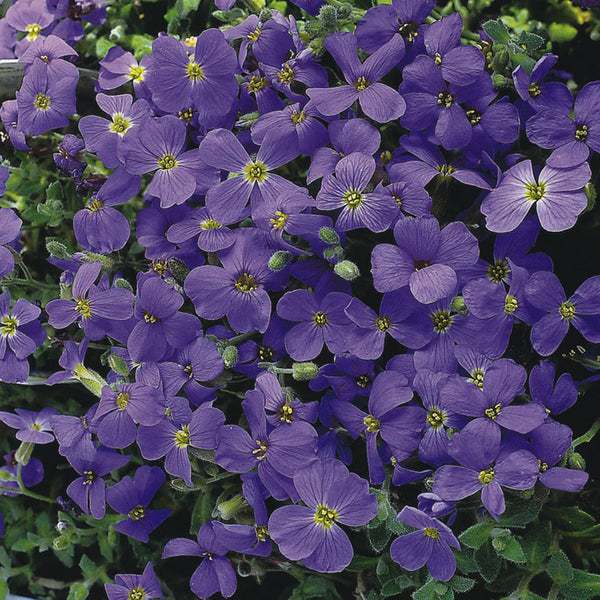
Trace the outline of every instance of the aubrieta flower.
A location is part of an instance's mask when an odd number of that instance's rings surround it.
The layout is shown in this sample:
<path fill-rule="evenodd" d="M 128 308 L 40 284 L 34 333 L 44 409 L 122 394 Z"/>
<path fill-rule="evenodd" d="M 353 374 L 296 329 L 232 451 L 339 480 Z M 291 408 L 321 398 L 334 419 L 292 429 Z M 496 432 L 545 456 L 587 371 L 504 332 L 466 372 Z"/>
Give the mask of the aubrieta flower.
<path fill-rule="evenodd" d="M 23 409 L 15 409 L 16 414 L 0 411 L 0 420 L 10 427 L 18 430 L 15 437 L 22 442 L 30 442 L 36 444 L 46 444 L 54 441 L 54 437 L 52 434 L 51 417 L 58 414 L 57 410 L 51 407 L 47 407 L 38 412 L 31 411 Z"/>
<path fill-rule="evenodd" d="M 148 562 L 141 575 L 133 574 L 117 574 L 115 577 L 115 583 L 111 584 L 105 583 L 104 588 L 109 600 L 150 600 L 164 597 L 158 580 L 155 574 L 151 563 Z"/>
<path fill-rule="evenodd" d="M 21 227 L 23 222 L 15 213 L 11 208 L 0 208 L 0 277 L 4 276 L 13 271 L 14 267 L 14 255 L 6 246 L 13 246 L 16 241 L 21 237 Z"/>
<path fill-rule="evenodd" d="M 505 172 L 499 185 L 486 196 L 481 205 L 481 211 L 486 217 L 486 227 L 491 231 L 502 233 L 511 231 L 519 226 L 534 205 L 542 228 L 548 231 L 563 231 L 572 227 L 587 205 L 587 197 L 582 188 L 588 183 L 591 173 L 589 165 L 585 162 L 574 167 L 557 169 L 546 165 L 536 177 L 530 160 L 523 160 Z"/>
<path fill-rule="evenodd" d="M 412 571 L 418 570 L 426 564 L 432 577 L 441 581 L 448 581 L 453 576 L 456 569 L 456 560 L 451 548 L 460 549 L 460 544 L 448 526 L 436 519 L 415 508 L 406 505 L 398 515 L 397 519 L 418 530 L 396 538 L 390 546 L 390 552 L 391 558 L 405 569 Z"/>
<path fill-rule="evenodd" d="M 600 276 L 592 277 L 583 282 L 568 300 L 562 286 L 556 275 L 549 272 L 537 272 L 532 275 L 525 287 L 525 293 L 529 302 L 547 314 L 534 324 L 531 331 L 531 341 L 534 349 L 542 356 L 548 356 L 556 350 L 566 335 L 571 323 L 589 342 L 600 342 Z"/>
<path fill-rule="evenodd" d="M 340 210 L 336 220 L 336 230 L 345 231 L 365 227 L 374 232 L 382 232 L 387 230 L 397 215 L 397 207 L 391 197 L 374 191 L 369 193 L 365 191 L 372 178 L 376 168 L 375 160 L 370 156 L 359 153 L 353 153 L 339 160 L 335 168 L 335 175 L 328 175 L 324 180 L 316 199 L 316 207 L 322 210 Z"/>
<path fill-rule="evenodd" d="M 537 479 L 539 471 L 538 461 L 532 453 L 526 450 L 518 450 L 514 452 L 502 452 L 500 428 L 494 425 L 491 419 L 483 422 L 473 422 L 452 436 L 448 448 L 449 453 L 460 465 L 444 465 L 438 468 L 434 477 L 433 492 L 445 500 L 461 500 L 481 490 L 481 499 L 484 506 L 495 520 L 505 511 L 505 501 L 501 486 L 516 490 L 526 490 L 533 487 Z"/>
<path fill-rule="evenodd" d="M 101 446 L 89 452 L 72 452 L 67 455 L 70 464 L 80 477 L 71 482 L 66 491 L 69 497 L 78 504 L 85 514 L 90 514 L 96 519 L 103 519 L 106 509 L 105 505 L 106 491 L 105 482 L 102 478 L 112 471 L 119 469 L 129 461 L 130 457 L 119 454 L 113 450 Z"/>
<path fill-rule="evenodd" d="M 186 151 L 187 141 L 187 132 L 185 124 L 179 119 L 171 115 L 146 120 L 143 127 L 135 127 L 128 135 L 124 136 L 118 148 L 119 156 L 127 172 L 138 175 L 154 172 L 153 178 L 146 190 L 147 193 L 160 199 L 161 208 L 166 208 L 183 203 L 195 193 L 198 183 L 207 177 L 205 168 L 199 164 L 197 149 Z M 209 185 L 214 182 L 208 175 Z"/>
<path fill-rule="evenodd" d="M 378 81 L 399 63 L 404 54 L 404 44 L 401 38 L 395 36 L 361 64 L 357 54 L 357 38 L 350 32 L 338 32 L 328 36 L 323 44 L 343 72 L 347 85 L 330 88 L 309 88 L 307 93 L 320 113 L 327 116 L 335 116 L 346 110 L 357 100 L 365 114 L 376 122 L 385 123 L 400 118 L 406 110 L 406 103 L 400 94 L 394 89 Z"/>
<path fill-rule="evenodd" d="M 27 65 L 33 64 L 39 61 L 45 65 L 50 77 L 58 79 L 65 78 L 78 78 L 78 71 L 76 66 L 67 60 L 61 60 L 65 57 L 74 57 L 78 56 L 77 52 L 63 40 L 55 35 L 48 35 L 50 36 L 36 38 L 19 57 L 21 62 L 23 62 Z M 29 67 L 25 65 L 24 72 L 27 73 Z"/>
<path fill-rule="evenodd" d="M 591 82 L 584 86 L 577 95 L 573 107 L 571 101 L 560 107 L 541 110 L 527 120 L 526 129 L 529 140 L 541 148 L 554 149 L 553 153 L 547 160 L 547 165 L 558 168 L 563 168 L 575 166 L 587 160 L 590 150 L 600 152 L 600 115 L 596 109 L 600 100 L 600 82 Z M 573 109 L 573 116 L 569 115 Z"/>
<path fill-rule="evenodd" d="M 18 480 L 20 471 L 20 479 L 26 488 L 32 487 L 40 483 L 44 477 L 44 468 L 42 462 L 35 458 L 29 458 L 27 464 L 18 463 L 15 457 L 16 451 L 12 451 L 3 456 L 6 465 L 1 467 L 2 479 L 0 495 L 10 497 L 19 496 L 19 485 Z M 7 492 L 7 488 L 16 490 Z M 9 478 L 5 477 L 8 473 Z"/>
<path fill-rule="evenodd" d="M 195 105 L 203 117 L 226 114 L 236 98 L 238 91 L 238 84 L 235 75 L 238 69 L 236 54 L 219 29 L 212 28 L 204 31 L 194 39 L 193 55 L 188 55 L 181 42 L 170 36 L 157 37 L 152 44 L 153 58 L 147 73 L 147 83 L 152 92 L 152 100 L 163 111 L 177 111 Z"/>
<path fill-rule="evenodd" d="M 315 462 L 294 474 L 294 485 L 301 499 L 307 506 L 294 505 L 277 508 L 271 515 L 268 526 L 269 534 L 278 546 L 282 554 L 291 560 L 301 560 L 308 568 L 321 572 L 340 572 L 352 561 L 353 549 L 349 539 L 339 524 L 356 527 L 366 524 L 376 516 L 377 510 L 376 494 L 370 494 L 367 481 L 352 473 L 340 461 L 329 459 Z"/>
<path fill-rule="evenodd" d="M 152 467 L 144 465 L 136 470 L 134 479 L 128 476 L 123 477 L 119 482 L 106 491 L 106 499 L 108 503 L 116 512 L 127 515 L 127 519 L 117 522 L 114 526 L 115 530 L 143 542 L 148 542 L 150 533 L 164 521 L 172 513 L 171 509 L 147 510 L 148 505 L 165 480 L 164 471 L 158 467 Z"/>
<path fill-rule="evenodd" d="M 478 242 L 462 222 L 454 222 L 441 229 L 436 218 L 431 215 L 418 218 L 407 218 L 399 220 L 394 227 L 394 236 L 398 245 L 384 244 L 376 245 L 372 253 L 372 271 L 375 288 L 382 292 L 389 292 L 408 285 L 413 295 L 417 301 L 428 304 L 437 301 L 451 293 L 457 284 L 457 270 L 465 269 L 475 264 L 479 255 Z"/>
<path fill-rule="evenodd" d="M 201 557 L 202 561 L 191 576 L 190 583 L 190 588 L 193 593 L 203 600 L 218 592 L 227 598 L 235 593 L 237 586 L 237 578 L 230 562 L 224 557 L 229 548 L 222 543 L 219 534 L 219 530 L 214 527 L 214 521 L 202 525 L 197 533 L 197 542 L 184 538 L 171 539 L 166 545 L 160 558 L 164 559 L 179 556 L 196 556 Z"/>
<path fill-rule="evenodd" d="M 119 288 L 111 288 L 103 290 L 93 285 L 100 272 L 101 268 L 100 262 L 82 264 L 77 272 L 72 288 L 73 300 L 56 299 L 49 302 L 46 306 L 50 324 L 57 329 L 63 329 L 76 320 L 89 339 L 95 340 L 104 337 L 106 320 L 113 320 L 124 321 L 130 318 L 133 312 L 132 304 L 133 296 L 128 290 Z"/>
<path fill-rule="evenodd" d="M 555 367 L 551 362 L 544 360 L 532 368 L 529 377 L 529 391 L 533 401 L 541 403 L 545 408 L 549 415 L 554 415 L 562 413 L 569 408 L 576 402 L 578 393 L 577 387 L 569 373 L 562 373 L 554 384 L 555 374 Z"/>
<path fill-rule="evenodd" d="M 147 67 L 152 58 L 149 54 L 146 54 L 139 63 L 130 52 L 125 52 L 120 46 L 116 45 L 111 47 L 104 58 L 100 61 L 100 71 L 98 79 L 98 84 L 102 90 L 111 90 L 131 81 L 137 98 L 144 98 L 149 97 L 150 93 L 145 83 Z"/>
<path fill-rule="evenodd" d="M 18 31 L 25 32 L 25 36 L 18 45 L 17 56 L 42 34 L 56 19 L 45 2 L 37 0 L 24 0 L 9 7 L 6 13 L 5 19 L 10 26 Z"/>
<path fill-rule="evenodd" d="M 69 122 L 68 116 L 76 113 L 75 100 L 75 90 L 77 83 L 77 78 L 71 77 L 63 79 L 54 78 L 47 72 L 45 63 L 39 62 L 31 66 L 24 79 L 20 90 L 16 92 L 18 111 L 18 128 L 26 134 L 39 135 L 49 130 L 67 126 Z"/>
<path fill-rule="evenodd" d="M 28 151 L 29 147 L 26 142 L 25 138 L 25 134 L 18 126 L 18 113 L 17 100 L 5 100 L 0 107 L 0 118 L 4 127 L 10 138 L 10 142 L 15 149 Z M 0 26 L 1 28 L 2 21 L 0 21 Z"/>

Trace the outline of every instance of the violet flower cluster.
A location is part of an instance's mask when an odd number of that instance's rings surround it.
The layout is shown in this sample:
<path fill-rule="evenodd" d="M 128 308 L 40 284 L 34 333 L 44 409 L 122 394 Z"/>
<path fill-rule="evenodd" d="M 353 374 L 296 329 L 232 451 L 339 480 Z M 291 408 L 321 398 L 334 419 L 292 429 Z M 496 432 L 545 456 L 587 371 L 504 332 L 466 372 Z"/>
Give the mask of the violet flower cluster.
<path fill-rule="evenodd" d="M 558 232 L 573 228 L 588 205 L 589 160 L 600 148 L 600 82 L 588 83 L 574 98 L 570 89 L 550 79 L 557 56 L 544 54 L 529 74 L 521 65 L 513 72 L 514 95 L 496 90 L 480 47 L 461 42 L 462 20 L 456 13 L 426 25 L 435 3 L 411 0 L 370 8 L 354 30 L 329 34 L 319 56 L 302 40 L 296 21 L 272 9 L 267 19 L 253 15 L 229 30 L 209 29 L 185 41 L 161 34 L 141 62 L 118 46 L 100 62 L 96 114 L 81 117 L 78 136 L 65 136 L 55 158 L 60 169 L 73 179 L 82 198 L 72 226 L 81 251 L 51 263 L 60 268 L 62 293 L 42 306 L 51 337 L 60 332 L 64 348 L 59 369 L 45 383 L 76 379 L 99 399 L 84 415 L 60 414 L 55 410 L 0 412 L 0 418 L 24 442 L 42 444 L 57 439 L 59 451 L 76 473 L 64 493 L 87 515 L 99 520 L 111 511 L 124 517 L 113 526 L 120 533 L 146 543 L 171 512 L 159 494 L 167 477 L 193 490 L 196 456 L 210 456 L 222 471 L 241 475 L 243 497 L 253 513 L 255 524 L 211 520 L 201 526 L 196 539 L 174 538 L 166 544 L 162 557 L 193 556 L 200 560 L 189 586 L 198 598 L 236 593 L 236 577 L 228 552 L 265 557 L 275 553 L 319 572 L 342 572 L 353 559 L 352 531 L 377 517 L 377 499 L 372 486 L 413 484 L 423 491 L 419 507 L 398 507 L 398 519 L 416 530 L 392 541 L 391 558 L 408 571 L 427 566 L 432 577 L 446 582 L 454 575 L 459 542 L 443 519 L 470 496 L 496 521 L 505 511 L 507 494 L 540 486 L 574 492 L 584 487 L 588 474 L 564 467 L 573 433 L 554 418 L 575 402 L 578 387 L 569 374 L 556 375 L 552 357 L 573 325 L 577 339 L 600 343 L 600 276 L 587 278 L 570 296 L 563 288 L 547 255 L 532 251 L 540 230 Z M 75 108 L 75 42 L 82 37 L 81 23 L 38 0 L 17 0 L 4 18 L 21 39 L 7 49 L 28 66 L 17 98 L 2 105 L 1 117 L 14 148 L 26 150 L 34 137 L 68 125 Z M 27 382 L 29 356 L 47 340 L 39 305 L 0 294 L 0 381 Z M 109 599 L 163 597 L 151 563 L 141 575 L 122 574 L 105 587 Z M 0 270 L 4 277 L 14 271 L 22 222 L 12 209 L 1 208 Z M 133 241 L 143 247 L 149 267 L 128 277 L 106 265 Z M 443 212 L 435 192 L 441 186 L 472 196 L 476 223 L 458 217 L 454 206 Z M 510 344 L 514 331 L 524 333 L 538 364 L 529 370 L 514 360 Z M 96 156 L 110 174 L 101 185 L 83 177 L 82 149 Z M 511 151 L 521 132 L 548 156 L 544 165 Z M 93 371 L 88 341 L 110 343 L 109 370 Z M 133 224 L 119 208 L 141 193 L 145 203 Z M 384 126 L 402 134 L 395 148 L 381 141 Z M 240 402 L 231 403 L 229 380 L 244 381 Z M 480 242 L 497 233 L 489 262 Z M 97 5 L 85 18 L 100 24 L 104 9 Z M 125 471 L 132 455 L 149 464 Z M 298 157 L 309 167 L 304 177 L 295 166 Z M 433 477 L 433 490 L 425 490 L 424 477 Z M 361 275 L 357 263 L 371 265 Z"/>

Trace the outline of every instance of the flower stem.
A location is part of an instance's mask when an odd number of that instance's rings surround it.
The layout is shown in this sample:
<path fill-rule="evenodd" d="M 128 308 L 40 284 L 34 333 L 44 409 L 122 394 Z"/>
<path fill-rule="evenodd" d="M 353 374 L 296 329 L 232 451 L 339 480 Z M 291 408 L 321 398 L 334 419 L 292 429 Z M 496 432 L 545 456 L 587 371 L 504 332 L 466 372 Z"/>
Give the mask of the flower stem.
<path fill-rule="evenodd" d="M 598 418 L 592 425 L 587 432 L 582 435 L 574 440 L 571 447 L 574 449 L 581 444 L 589 442 L 593 439 L 600 429 L 600 418 Z"/>

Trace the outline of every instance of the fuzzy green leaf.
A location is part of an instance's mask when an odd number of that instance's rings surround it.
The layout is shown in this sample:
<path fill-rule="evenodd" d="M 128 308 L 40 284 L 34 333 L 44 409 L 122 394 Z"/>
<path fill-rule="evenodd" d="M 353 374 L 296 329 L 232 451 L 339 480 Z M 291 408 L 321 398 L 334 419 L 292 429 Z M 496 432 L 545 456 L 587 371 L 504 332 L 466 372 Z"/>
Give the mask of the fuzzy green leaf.
<path fill-rule="evenodd" d="M 484 30 L 490 37 L 495 44 L 507 44 L 510 38 L 508 30 L 506 26 L 502 20 L 498 19 L 488 21 L 481 26 Z"/>
<path fill-rule="evenodd" d="M 497 554 L 493 548 L 491 542 L 488 541 L 481 546 L 475 553 L 475 560 L 481 575 L 489 584 L 496 579 L 500 570 L 501 561 Z"/>
<path fill-rule="evenodd" d="M 573 579 L 564 585 L 560 591 L 561 597 L 567 600 L 591 600 L 600 597 L 600 575 L 586 572 L 575 568 Z"/>
<path fill-rule="evenodd" d="M 556 583 L 563 584 L 572 580 L 574 576 L 574 570 L 567 556 L 563 551 L 559 549 L 552 556 L 546 567 L 546 570 L 548 574 Z"/>
<path fill-rule="evenodd" d="M 459 537 L 460 542 L 468 547 L 476 549 L 482 546 L 485 541 L 489 539 L 490 533 L 494 526 L 488 523 L 478 524 L 472 526 L 463 532 Z"/>

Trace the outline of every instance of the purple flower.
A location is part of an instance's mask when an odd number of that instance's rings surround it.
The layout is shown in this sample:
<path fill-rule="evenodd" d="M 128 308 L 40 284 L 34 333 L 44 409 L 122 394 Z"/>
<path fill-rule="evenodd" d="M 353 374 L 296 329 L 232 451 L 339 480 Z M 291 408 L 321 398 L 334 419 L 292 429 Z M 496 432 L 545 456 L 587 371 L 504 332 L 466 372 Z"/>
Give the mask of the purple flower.
<path fill-rule="evenodd" d="M 124 448 L 130 445 L 135 440 L 137 432 L 135 422 L 144 425 L 157 425 L 164 417 L 165 411 L 164 400 L 158 390 L 148 386 L 137 383 L 117 385 L 115 391 L 109 386 L 103 386 L 101 399 L 95 414 L 93 423 L 101 443 L 112 448 Z"/>
<path fill-rule="evenodd" d="M 330 351 L 335 354 L 346 351 L 347 347 L 348 330 L 352 323 L 343 311 L 351 299 L 349 295 L 338 292 L 332 292 L 320 298 L 307 290 L 294 290 L 285 294 L 279 301 L 277 307 L 277 313 L 281 318 L 299 323 L 287 332 L 285 338 L 285 346 L 290 357 L 297 361 L 311 360 L 319 355 L 325 343 Z"/>
<path fill-rule="evenodd" d="M 336 228 L 341 231 L 345 231 L 365 227 L 374 232 L 382 232 L 387 230 L 397 215 L 397 206 L 390 196 L 374 192 L 369 193 L 365 191 L 372 178 L 376 168 L 375 160 L 370 156 L 359 153 L 353 153 L 339 160 L 335 168 L 335 176 L 329 175 L 325 178 L 316 200 L 316 207 L 322 210 L 341 210 L 337 217 Z"/>
<path fill-rule="evenodd" d="M 114 526 L 115 530 L 143 542 L 148 542 L 150 533 L 164 521 L 171 513 L 171 509 L 153 510 L 146 509 L 154 496 L 165 480 L 165 473 L 158 467 L 142 466 L 136 470 L 135 480 L 128 476 L 123 477 L 119 482 L 106 491 L 106 499 L 109 505 L 117 512 L 128 516 L 125 520 L 117 522 Z"/>
<path fill-rule="evenodd" d="M 195 105 L 203 118 L 223 115 L 229 111 L 238 93 L 238 83 L 235 76 L 238 69 L 236 54 L 219 29 L 212 28 L 204 31 L 194 40 L 193 56 L 189 55 L 181 42 L 170 36 L 157 37 L 152 44 L 153 59 L 148 70 L 147 83 L 152 92 L 152 100 L 163 111 L 173 112 Z"/>
<path fill-rule="evenodd" d="M 543 356 L 548 356 L 556 350 L 566 335 L 571 323 L 589 342 L 600 342 L 600 276 L 592 277 L 585 281 L 568 300 L 558 278 L 551 272 L 537 272 L 532 275 L 527 284 L 525 290 L 527 298 L 531 304 L 547 313 L 533 327 L 531 331 L 531 341 L 534 349 Z"/>
<path fill-rule="evenodd" d="M 113 320 L 124 321 L 130 318 L 133 312 L 132 304 L 133 296 L 127 289 L 111 288 L 103 290 L 93 285 L 101 269 L 101 262 L 85 263 L 80 266 L 72 286 L 73 300 L 56 299 L 48 303 L 46 307 L 50 324 L 57 329 L 63 329 L 76 320 L 89 338 L 93 340 L 100 339 L 105 335 L 106 320 Z"/>
<path fill-rule="evenodd" d="M 277 544 L 282 554 L 291 560 L 302 560 L 306 567 L 321 572 L 340 572 L 352 561 L 353 550 L 349 539 L 338 523 L 353 527 L 364 525 L 373 519 L 377 512 L 376 494 L 369 494 L 368 482 L 351 472 L 338 460 L 315 461 L 315 462 L 294 474 L 294 484 L 302 501 L 306 506 L 295 505 L 280 507 L 273 512 L 269 520 L 268 528 L 271 537 Z"/>
<path fill-rule="evenodd" d="M 120 167 L 111 175 L 98 191 L 93 193 L 85 209 L 79 211 L 74 215 L 73 224 L 74 233 L 79 243 L 86 249 L 90 251 L 105 254 L 122 249 L 126 244 L 130 234 L 129 222 L 125 216 L 112 207 L 128 201 L 138 193 L 142 179 L 138 176 L 129 175 Z"/>
<path fill-rule="evenodd" d="M 541 148 L 555 149 L 551 156 L 546 160 L 549 166 L 559 168 L 573 167 L 587 160 L 590 148 L 596 152 L 600 151 L 600 117 L 597 111 L 597 107 L 600 100 L 600 84 L 595 81 L 584 86 L 578 94 L 575 100 L 573 110 L 573 118 L 570 114 L 571 110 L 571 101 L 564 105 L 559 112 L 556 108 L 550 109 L 543 109 L 528 119 L 526 129 L 529 140 Z"/>
<path fill-rule="evenodd" d="M 149 561 L 141 575 L 133 574 L 116 574 L 114 584 L 105 584 L 105 591 L 109 600 L 135 600 L 133 599 L 149 600 L 164 597 L 158 580 L 155 574 L 151 563 Z"/>
<path fill-rule="evenodd" d="M 39 135 L 49 130 L 67 126 L 69 122 L 68 116 L 76 113 L 75 98 L 76 78 L 55 79 L 47 72 L 45 64 L 40 62 L 32 65 L 25 76 L 20 90 L 16 92 L 18 107 L 18 128 L 26 134 Z"/>
<path fill-rule="evenodd" d="M 480 419 L 470 423 L 462 430 L 451 437 L 448 452 L 460 465 L 443 465 L 435 472 L 433 492 L 445 500 L 461 500 L 481 490 L 481 498 L 484 506 L 496 520 L 505 511 L 505 501 L 501 486 L 517 490 L 525 490 L 533 487 L 537 479 L 539 468 L 538 461 L 532 453 L 526 450 L 519 450 L 510 453 L 501 451 L 501 435 L 500 428 L 494 425 L 491 420 Z"/>
<path fill-rule="evenodd" d="M 169 558 L 177 556 L 195 556 L 202 557 L 202 561 L 193 574 L 190 580 L 190 587 L 192 592 L 203 600 L 218 592 L 227 598 L 235 593 L 237 586 L 237 581 L 235 573 L 230 563 L 225 557 L 229 548 L 222 543 L 218 530 L 212 521 L 201 526 L 197 535 L 197 542 L 184 538 L 171 539 L 165 546 L 161 559 Z"/>
<path fill-rule="evenodd" d="M 6 246 L 13 246 L 16 241 L 21 237 L 21 227 L 23 222 L 15 213 L 11 208 L 0 208 L 0 277 L 4 276 L 13 271 L 14 267 L 14 255 Z"/>
<path fill-rule="evenodd" d="M 139 64 L 131 52 L 126 52 L 119 46 L 113 46 L 108 51 L 105 56 L 100 62 L 100 73 L 98 78 L 98 82 L 101 89 L 106 90 L 112 90 L 130 81 L 132 82 L 136 96 L 145 98 L 151 94 L 145 85 L 146 73 L 148 64 L 153 58 L 146 53 Z"/>
<path fill-rule="evenodd" d="M 195 193 L 198 183 L 208 177 L 209 185 L 214 182 L 207 173 L 203 165 L 199 165 L 197 149 L 186 151 L 186 126 L 182 121 L 171 115 L 146 120 L 143 127 L 135 127 L 128 135 L 123 137 L 118 149 L 120 158 L 129 174 L 140 174 L 155 172 L 152 180 L 147 189 L 147 193 L 160 199 L 162 209 L 184 202 Z"/>
<path fill-rule="evenodd" d="M 331 88 L 309 88 L 307 93 L 320 113 L 327 116 L 335 116 L 346 110 L 357 100 L 365 114 L 376 122 L 385 123 L 399 118 L 404 114 L 406 107 L 404 100 L 397 91 L 378 81 L 400 62 L 404 54 L 404 44 L 401 38 L 395 36 L 361 64 L 357 54 L 357 38 L 349 32 L 340 32 L 329 35 L 323 44 L 340 68 L 348 85 Z"/>
<path fill-rule="evenodd" d="M 78 504 L 85 514 L 91 514 L 96 519 L 102 519 L 105 514 L 105 483 L 102 477 L 115 470 L 119 469 L 127 463 L 130 457 L 121 455 L 112 450 L 103 447 L 96 448 L 90 453 L 73 452 L 67 456 L 71 465 L 81 476 L 73 481 L 67 488 L 67 495 Z"/>
<path fill-rule="evenodd" d="M 265 246 L 261 244 L 262 240 L 255 230 L 241 230 L 234 245 L 218 254 L 223 268 L 211 265 L 196 267 L 190 272 L 185 281 L 185 291 L 194 304 L 196 312 L 199 316 L 208 319 L 217 319 L 226 315 L 230 325 L 236 332 L 247 332 L 256 329 L 262 333 L 267 329 L 271 311 L 271 300 L 266 289 L 275 274 L 267 268 L 270 254 Z"/>
<path fill-rule="evenodd" d="M 217 435 L 217 446 L 215 452 L 215 462 L 230 472 L 246 473 L 256 468 L 263 484 L 276 499 L 282 500 L 297 495 L 290 479 L 299 468 L 314 460 L 317 434 L 311 425 L 303 421 L 297 420 L 285 427 L 278 427 L 268 432 L 265 411 L 265 401 L 262 393 L 255 391 L 248 391 L 242 405 L 246 414 L 251 434 L 236 425 L 224 425 Z"/>
<path fill-rule="evenodd" d="M 134 316 L 138 320 L 127 340 L 127 348 L 133 361 L 137 362 L 162 360 L 175 348 L 190 343 L 195 337 L 200 328 L 200 324 L 197 318 L 187 313 L 178 312 L 184 301 L 182 296 L 169 284 L 156 277 L 149 277 L 144 279 L 139 277 Z"/>
<path fill-rule="evenodd" d="M 455 222 L 448 225 L 440 231 L 439 223 L 435 217 L 426 216 L 417 219 L 407 218 L 399 220 L 394 227 L 394 236 L 398 245 L 380 244 L 374 248 L 372 254 L 372 271 L 375 288 L 382 292 L 389 292 L 408 285 L 415 299 L 422 303 L 432 303 L 452 293 L 457 284 L 456 270 L 471 267 L 476 261 L 479 253 L 476 239 L 461 222 Z"/>
<path fill-rule="evenodd" d="M 432 577 L 441 581 L 448 581 L 453 576 L 456 569 L 456 560 L 450 547 L 460 550 L 460 544 L 448 526 L 436 519 L 415 508 L 405 506 L 396 519 L 419 530 L 399 537 L 393 541 L 390 547 L 391 558 L 405 569 L 412 571 L 419 569 L 426 564 Z"/>
<path fill-rule="evenodd" d="M 531 432 L 531 451 L 538 458 L 539 466 L 539 481 L 548 488 L 573 492 L 578 491 L 584 486 L 588 479 L 588 474 L 582 471 L 555 466 L 563 457 L 570 447 L 572 440 L 572 432 L 567 426 L 551 421 L 540 426 Z"/>
<path fill-rule="evenodd" d="M 29 150 L 29 147 L 26 142 L 25 134 L 18 126 L 18 115 L 17 100 L 5 100 L 0 107 L 0 118 L 10 139 L 10 143 L 18 150 Z M 0 21 L 0 28 L 2 25 L 2 21 Z"/>
<path fill-rule="evenodd" d="M 555 367 L 550 361 L 541 361 L 539 365 L 534 366 L 531 370 L 529 377 L 529 388 L 530 394 L 534 402 L 538 402 L 544 406 L 549 415 L 553 415 L 560 414 L 569 408 L 576 402 L 578 393 L 576 384 L 574 382 L 571 375 L 563 372 L 554 385 Z"/>
<path fill-rule="evenodd" d="M 51 417 L 59 413 L 56 409 L 48 407 L 36 412 L 23 409 L 15 409 L 16 415 L 4 411 L 0 411 L 0 420 L 10 427 L 18 430 L 15 437 L 22 442 L 30 442 L 34 444 L 46 444 L 54 441 L 54 437 L 51 432 L 52 428 L 50 423 Z"/>
<path fill-rule="evenodd" d="M 537 61 L 530 74 L 530 76 L 520 64 L 513 72 L 513 79 L 516 90 L 522 100 L 528 102 L 536 111 L 546 108 L 558 110 L 563 106 L 571 101 L 572 97 L 568 88 L 564 83 L 556 82 L 551 82 L 541 83 L 558 59 L 557 55 L 546 53 Z"/>
<path fill-rule="evenodd" d="M 137 437 L 137 441 L 143 457 L 147 460 L 156 460 L 166 455 L 165 464 L 165 470 L 170 474 L 182 478 L 186 485 L 192 488 L 191 467 L 188 452 L 188 446 L 201 449 L 214 449 L 216 445 L 216 433 L 225 422 L 225 416 L 221 411 L 205 404 L 194 411 L 189 423 L 177 423 L 164 418 L 158 423 L 151 426 L 141 426 Z"/>
<path fill-rule="evenodd" d="M 117 150 L 123 140 L 128 135 L 145 120 L 151 116 L 151 110 L 146 100 L 139 100 L 132 104 L 133 100 L 132 96 L 128 94 L 110 96 L 103 94 L 98 94 L 95 99 L 99 107 L 110 116 L 110 120 L 94 115 L 84 116 L 79 123 L 79 128 L 85 141 L 87 150 L 96 153 L 104 165 L 110 169 L 120 165 Z"/>
<path fill-rule="evenodd" d="M 486 227 L 491 231 L 503 233 L 511 231 L 519 226 L 534 204 L 542 228 L 548 231 L 563 231 L 572 227 L 581 213 L 587 206 L 587 198 L 582 188 L 588 183 L 591 173 L 589 165 L 585 162 L 575 167 L 558 169 L 546 165 L 536 179 L 530 160 L 523 160 L 512 167 L 504 174 L 500 184 L 485 197 L 481 206 L 481 211 L 486 217 Z"/>

